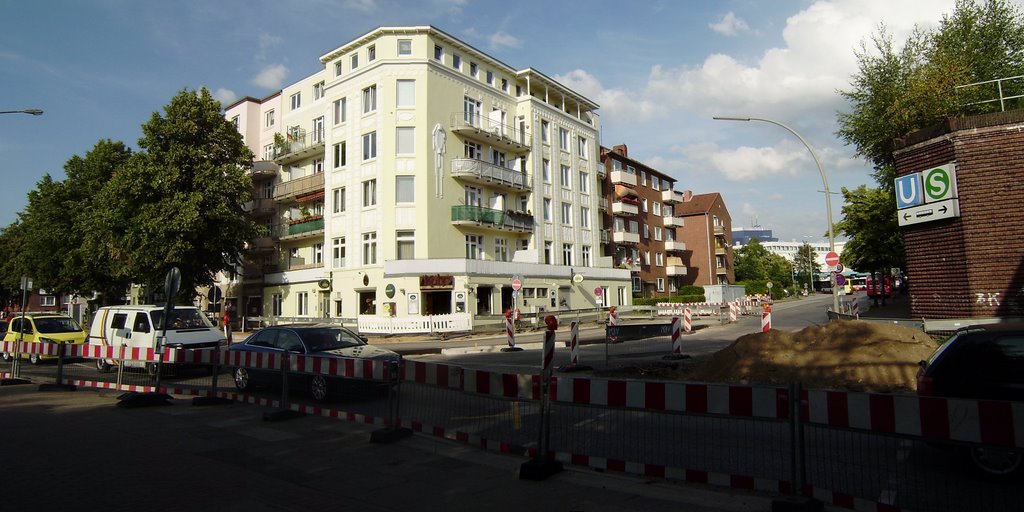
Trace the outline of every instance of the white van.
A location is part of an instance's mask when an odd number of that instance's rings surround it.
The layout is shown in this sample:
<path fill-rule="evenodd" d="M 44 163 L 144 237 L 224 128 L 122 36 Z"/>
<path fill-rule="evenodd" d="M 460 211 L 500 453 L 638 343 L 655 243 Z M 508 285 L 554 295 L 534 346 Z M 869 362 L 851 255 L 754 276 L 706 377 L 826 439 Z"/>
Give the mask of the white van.
<path fill-rule="evenodd" d="M 134 305 L 132 306 L 110 306 L 102 307 L 97 311 L 90 328 L 87 343 L 94 345 L 119 347 L 156 348 L 157 338 L 163 328 L 164 307 L 153 305 Z M 225 336 L 195 307 L 176 307 L 172 310 L 166 332 L 166 346 L 170 348 L 179 348 L 191 349 L 214 348 L 226 344 Z M 96 361 L 96 368 L 102 372 L 109 371 L 116 362 L 110 359 L 100 359 Z M 155 363 L 144 363 L 140 361 L 125 361 L 127 367 L 145 367 L 151 372 L 155 372 Z"/>

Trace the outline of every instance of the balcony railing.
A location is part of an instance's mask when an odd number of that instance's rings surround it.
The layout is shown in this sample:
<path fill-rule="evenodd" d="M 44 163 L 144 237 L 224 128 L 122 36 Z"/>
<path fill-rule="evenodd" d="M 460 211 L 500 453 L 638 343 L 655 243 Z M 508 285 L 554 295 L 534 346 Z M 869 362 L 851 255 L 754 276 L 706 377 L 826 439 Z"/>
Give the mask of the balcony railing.
<path fill-rule="evenodd" d="M 612 212 L 614 215 L 631 216 L 639 214 L 639 207 L 635 204 L 623 201 L 612 201 Z"/>
<path fill-rule="evenodd" d="M 684 196 L 682 192 L 670 189 L 662 191 L 662 202 L 667 204 L 671 204 L 680 203 L 684 201 Z"/>
<path fill-rule="evenodd" d="M 667 216 L 663 218 L 663 223 L 664 227 L 684 227 L 684 217 Z"/>
<path fill-rule="evenodd" d="M 727 250 L 726 246 L 722 245 L 716 245 L 715 250 L 716 255 L 722 255 L 726 254 Z"/>
<path fill-rule="evenodd" d="M 667 276 L 683 276 L 687 275 L 687 267 L 682 265 L 667 265 L 665 268 Z"/>
<path fill-rule="evenodd" d="M 640 240 L 640 236 L 639 233 L 635 233 L 624 231 L 612 230 L 612 238 L 613 242 L 618 243 L 626 243 L 639 244 Z"/>
<path fill-rule="evenodd" d="M 613 184 L 622 184 L 635 187 L 637 183 L 637 177 L 636 175 L 623 170 L 612 170 L 610 179 Z"/>
<path fill-rule="evenodd" d="M 532 216 L 525 213 L 465 205 L 456 205 L 451 208 L 451 221 L 457 225 L 472 225 L 488 227 L 504 230 L 530 232 L 534 230 L 534 220 Z"/>
<path fill-rule="evenodd" d="M 532 181 L 529 176 L 519 171 L 476 159 L 462 158 L 452 159 L 452 176 L 476 183 L 500 187 L 517 191 L 529 190 L 532 186 Z"/>
<path fill-rule="evenodd" d="M 253 240 L 250 244 L 250 252 L 257 254 L 265 254 L 273 252 L 276 246 L 274 239 L 270 235 L 262 237 L 259 237 Z"/>
<path fill-rule="evenodd" d="M 296 131 L 287 135 L 285 141 L 281 144 L 275 146 L 274 157 L 274 163 L 281 165 L 290 163 L 314 156 L 324 154 L 325 146 L 325 139 L 323 130 L 307 133 L 303 131 Z"/>
<path fill-rule="evenodd" d="M 722 225 L 715 225 L 713 231 L 715 235 L 724 235 L 725 233 L 725 227 Z"/>
<path fill-rule="evenodd" d="M 465 111 L 452 113 L 450 119 L 450 127 L 453 132 L 486 142 L 493 146 L 510 150 L 523 151 L 529 149 L 529 137 L 525 132 L 479 113 Z"/>
<path fill-rule="evenodd" d="M 604 229 L 600 231 L 600 243 L 605 244 L 609 243 L 610 241 L 610 237 L 609 230 L 605 229 Z"/>
<path fill-rule="evenodd" d="M 277 210 L 275 201 L 271 198 L 259 198 L 245 203 L 245 209 L 248 214 L 253 217 L 265 217 L 274 214 Z"/>
<path fill-rule="evenodd" d="M 665 241 L 665 251 L 686 251 L 686 245 L 684 242 L 674 241 Z"/>
<path fill-rule="evenodd" d="M 318 191 L 324 190 L 324 173 L 316 173 L 277 184 L 274 189 L 274 200 L 280 203 L 293 202 L 296 197 Z"/>
<path fill-rule="evenodd" d="M 289 223 L 283 226 L 284 231 L 281 236 L 281 240 L 288 239 L 303 238 L 308 235 L 312 235 L 319 232 L 322 233 L 324 229 L 324 220 L 321 216 L 320 218 L 313 218 L 296 222 Z"/>
<path fill-rule="evenodd" d="M 254 180 L 270 178 L 275 177 L 278 173 L 279 165 L 272 161 L 262 160 L 254 161 L 252 168 L 250 170 L 250 174 Z"/>
<path fill-rule="evenodd" d="M 597 198 L 598 206 L 599 211 L 607 211 L 609 202 L 608 198 Z"/>

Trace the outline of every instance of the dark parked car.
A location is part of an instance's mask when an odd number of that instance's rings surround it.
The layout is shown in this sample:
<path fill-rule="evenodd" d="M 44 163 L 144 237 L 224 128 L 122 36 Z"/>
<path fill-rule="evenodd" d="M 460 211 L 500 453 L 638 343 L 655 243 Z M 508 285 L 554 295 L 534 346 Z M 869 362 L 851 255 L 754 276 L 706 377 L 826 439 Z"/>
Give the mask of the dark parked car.
<path fill-rule="evenodd" d="M 1024 401 L 1024 323 L 980 325 L 962 328 L 947 340 L 925 361 L 921 361 L 917 381 L 917 393 L 921 396 L 956 398 Z M 1024 456 L 1020 451 L 973 448 L 970 452 L 971 459 L 978 469 L 991 476 L 1004 476 L 1012 474 L 1021 467 Z"/>
<path fill-rule="evenodd" d="M 365 338 L 344 327 L 330 324 L 304 323 L 268 327 L 254 333 L 240 343 L 228 348 L 231 352 L 284 353 L 344 359 L 354 358 L 381 361 L 400 361 L 398 353 L 368 344 Z M 289 388 L 297 386 L 308 390 L 313 399 L 320 402 L 354 391 L 369 389 L 387 389 L 387 383 L 378 381 L 326 377 L 321 375 L 295 373 L 290 375 Z M 283 380 L 281 370 L 234 367 L 233 378 L 237 390 L 246 391 L 256 386 L 280 386 Z"/>

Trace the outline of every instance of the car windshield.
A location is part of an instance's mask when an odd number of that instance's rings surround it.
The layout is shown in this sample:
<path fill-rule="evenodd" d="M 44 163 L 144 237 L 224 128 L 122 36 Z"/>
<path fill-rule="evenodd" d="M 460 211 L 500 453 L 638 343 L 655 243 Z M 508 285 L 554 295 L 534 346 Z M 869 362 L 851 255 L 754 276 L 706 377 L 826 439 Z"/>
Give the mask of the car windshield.
<path fill-rule="evenodd" d="M 171 321 L 167 327 L 168 329 L 213 328 L 209 320 L 196 309 L 173 309 L 170 316 Z M 163 329 L 163 324 L 164 310 L 159 310 L 150 312 L 152 322 L 156 329 Z"/>
<path fill-rule="evenodd" d="M 355 334 L 346 329 L 332 328 L 313 328 L 301 330 L 301 335 L 310 352 L 318 352 L 365 345 L 366 343 Z"/>
<path fill-rule="evenodd" d="M 35 327 L 38 333 L 61 333 L 82 332 L 80 325 L 74 319 L 66 317 L 44 317 L 44 318 L 34 318 Z"/>

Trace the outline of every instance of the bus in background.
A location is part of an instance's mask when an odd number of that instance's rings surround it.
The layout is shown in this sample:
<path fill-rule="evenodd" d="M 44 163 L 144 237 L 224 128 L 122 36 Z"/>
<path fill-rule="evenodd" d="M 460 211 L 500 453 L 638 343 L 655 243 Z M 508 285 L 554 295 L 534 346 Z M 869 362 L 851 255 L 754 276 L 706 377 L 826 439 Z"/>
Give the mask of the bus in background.
<path fill-rule="evenodd" d="M 860 291 L 864 291 L 866 288 L 866 280 L 867 274 L 858 273 L 854 273 L 847 277 L 848 281 L 850 284 L 850 288 L 852 292 Z"/>

